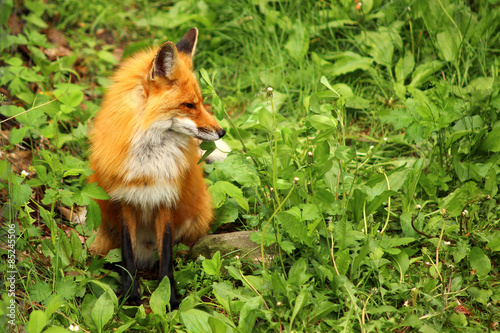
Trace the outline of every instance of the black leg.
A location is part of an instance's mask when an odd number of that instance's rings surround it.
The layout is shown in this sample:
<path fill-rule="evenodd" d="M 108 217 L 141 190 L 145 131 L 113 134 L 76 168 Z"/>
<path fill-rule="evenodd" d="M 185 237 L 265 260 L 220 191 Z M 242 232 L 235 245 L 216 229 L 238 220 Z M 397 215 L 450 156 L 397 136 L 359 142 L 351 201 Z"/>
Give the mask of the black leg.
<path fill-rule="evenodd" d="M 121 298 L 126 299 L 129 304 L 138 305 L 142 304 L 141 299 L 139 283 L 137 277 L 137 269 L 135 265 L 134 255 L 130 235 L 124 219 L 122 225 L 122 265 L 124 269 L 121 270 L 122 294 Z"/>
<path fill-rule="evenodd" d="M 168 277 L 170 282 L 171 289 L 170 304 L 172 310 L 178 308 L 179 302 L 176 296 L 174 275 L 173 264 L 173 250 L 172 237 L 171 226 L 172 225 L 168 224 L 165 229 L 162 241 L 162 254 L 160 260 L 159 283 L 164 279 L 162 278 Z"/>

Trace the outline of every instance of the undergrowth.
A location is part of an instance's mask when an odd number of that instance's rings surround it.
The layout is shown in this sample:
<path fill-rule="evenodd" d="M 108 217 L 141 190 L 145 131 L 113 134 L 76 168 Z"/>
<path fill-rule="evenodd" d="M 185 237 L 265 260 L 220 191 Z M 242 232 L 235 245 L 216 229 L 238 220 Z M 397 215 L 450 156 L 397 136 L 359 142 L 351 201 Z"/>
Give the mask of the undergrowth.
<path fill-rule="evenodd" d="M 0 80 L 2 147 L 0 158 L 0 196 L 2 200 L 2 273 L 1 326 L 15 332 L 65 332 L 76 327 L 83 332 L 132 331 L 255 332 L 489 332 L 500 330 L 499 254 L 500 248 L 498 179 L 500 171 L 500 82 L 498 77 L 500 65 L 500 3 L 496 0 L 454 1 L 446 0 L 346 1 L 243 1 L 232 4 L 219 0 L 162 2 L 109 1 L 6 1 L 0 4 Z M 182 302 L 178 310 L 166 313 L 167 287 L 151 279 L 140 279 L 146 303 L 137 308 L 118 303 L 119 277 L 108 264 L 119 261 L 119 250 L 102 259 L 87 251 L 101 217 L 94 199 L 106 199 L 104 191 L 84 181 L 92 173 L 87 162 L 87 132 L 115 66 L 134 51 L 180 37 L 194 25 L 201 30 L 195 62 L 206 98 L 228 132 L 227 141 L 233 150 L 224 161 L 204 166 L 217 215 L 212 231 L 255 230 L 251 237 L 262 249 L 276 249 L 260 264 L 237 257 L 216 255 L 192 261 L 179 254 L 175 273 Z M 87 212 L 86 226 L 75 221 L 84 208 Z"/>

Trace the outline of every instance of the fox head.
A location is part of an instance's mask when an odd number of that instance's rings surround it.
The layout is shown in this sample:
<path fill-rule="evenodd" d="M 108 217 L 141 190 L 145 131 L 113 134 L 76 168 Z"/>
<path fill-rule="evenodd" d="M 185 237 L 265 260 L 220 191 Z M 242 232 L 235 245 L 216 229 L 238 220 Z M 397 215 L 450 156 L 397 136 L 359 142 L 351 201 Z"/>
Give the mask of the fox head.
<path fill-rule="evenodd" d="M 176 44 L 170 41 L 165 42 L 158 50 L 151 63 L 148 73 L 143 79 L 142 90 L 144 100 L 146 104 L 141 126 L 143 130 L 153 126 L 157 129 L 173 131 L 207 141 L 217 140 L 225 135 L 225 130 L 220 127 L 214 118 L 204 107 L 202 94 L 197 80 L 192 70 L 192 58 L 196 48 L 198 33 L 197 27 L 187 32 L 183 38 Z"/>

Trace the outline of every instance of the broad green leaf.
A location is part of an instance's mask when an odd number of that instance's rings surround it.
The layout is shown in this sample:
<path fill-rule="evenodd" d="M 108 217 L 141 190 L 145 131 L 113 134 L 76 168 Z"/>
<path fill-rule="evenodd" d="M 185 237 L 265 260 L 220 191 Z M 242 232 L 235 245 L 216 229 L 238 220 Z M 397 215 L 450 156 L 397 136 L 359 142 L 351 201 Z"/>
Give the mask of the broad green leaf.
<path fill-rule="evenodd" d="M 262 125 L 265 129 L 269 131 L 273 131 L 274 127 L 274 122 L 272 114 L 265 108 L 261 108 L 259 111 L 258 117 L 260 125 Z"/>
<path fill-rule="evenodd" d="M 222 120 L 224 118 L 225 112 L 224 105 L 223 107 L 222 101 L 218 95 L 214 92 L 212 95 L 212 110 L 214 113 L 214 114 L 218 120 Z"/>
<path fill-rule="evenodd" d="M 104 292 L 97 300 L 91 313 L 92 318 L 99 332 L 102 332 L 104 327 L 111 319 L 113 315 L 114 310 L 114 306 L 113 301 L 108 292 Z"/>
<path fill-rule="evenodd" d="M 77 291 L 77 285 L 75 282 L 73 277 L 69 276 L 60 279 L 56 282 L 55 287 L 56 293 L 57 295 L 61 295 L 65 300 L 70 301 L 74 299 L 76 295 Z"/>
<path fill-rule="evenodd" d="M 86 185 L 85 186 L 82 191 L 82 195 L 85 195 L 93 199 L 95 199 L 106 200 L 110 198 L 108 194 L 101 188 L 97 186 L 97 183 L 90 183 Z"/>
<path fill-rule="evenodd" d="M 52 292 L 52 286 L 49 284 L 43 281 L 39 281 L 34 285 L 32 285 L 29 291 L 29 295 L 31 300 L 34 302 L 38 302 L 40 303 L 46 300 L 51 296 Z"/>
<path fill-rule="evenodd" d="M 85 219 L 85 223 L 89 229 L 93 230 L 97 230 L 98 226 L 100 225 L 101 219 L 101 215 L 100 208 L 96 201 L 92 200 L 90 200 L 86 207 L 87 211 Z"/>
<path fill-rule="evenodd" d="M 307 271 L 307 259 L 303 257 L 301 257 L 294 263 L 289 272 L 288 277 L 288 283 L 297 286 L 301 286 L 307 282 L 311 277 L 312 275 L 308 272 Z"/>
<path fill-rule="evenodd" d="M 470 246 L 470 244 L 466 241 L 462 239 L 458 239 L 456 245 L 450 249 L 453 256 L 455 263 L 458 263 L 463 259 L 469 254 Z"/>
<path fill-rule="evenodd" d="M 354 158 L 355 156 L 355 154 L 353 150 L 350 146 L 341 146 L 336 149 L 335 150 L 335 157 L 344 162 L 348 162 Z"/>
<path fill-rule="evenodd" d="M 0 5 L 0 25 L 2 25 L 7 26 L 8 22 L 13 6 L 13 0 L 5 0 L 7 1 L 2 1 L 2 3 Z"/>
<path fill-rule="evenodd" d="M 212 82 L 208 73 L 203 67 L 201 70 L 200 68 L 200 74 L 205 82 L 206 83 L 211 87 L 213 87 Z"/>
<path fill-rule="evenodd" d="M 341 251 L 336 251 L 335 256 L 337 268 L 338 270 L 340 275 L 346 275 L 348 271 L 351 260 L 350 250 L 348 249 L 344 249 Z"/>
<path fill-rule="evenodd" d="M 449 320 L 452 326 L 457 328 L 462 327 L 466 327 L 468 324 L 467 318 L 465 314 L 462 313 L 457 311 L 456 313 L 452 313 L 449 317 Z"/>
<path fill-rule="evenodd" d="M 222 305 L 225 311 L 230 312 L 231 310 L 231 304 L 232 300 L 239 297 L 239 293 L 231 283 L 226 281 L 218 283 L 214 283 L 212 287 L 213 289 L 213 293 L 217 300 L 220 305 Z"/>
<path fill-rule="evenodd" d="M 310 122 L 313 127 L 319 130 L 325 130 L 336 129 L 336 128 L 338 124 L 337 120 L 331 116 L 317 115 L 313 115 L 308 118 Z"/>
<path fill-rule="evenodd" d="M 198 162 L 198 164 L 202 163 L 217 147 L 214 141 L 204 141 L 200 143 L 200 148 L 205 151 L 203 155 Z"/>
<path fill-rule="evenodd" d="M 73 259 L 77 261 L 80 261 L 80 257 L 83 251 L 82 244 L 82 242 L 77 234 L 74 230 L 71 230 L 70 237 L 71 250 Z"/>
<path fill-rule="evenodd" d="M 499 252 L 500 250 L 500 236 L 496 236 L 498 237 L 492 239 L 492 240 L 488 242 L 487 247 L 488 248 L 492 251 L 495 252 Z"/>
<path fill-rule="evenodd" d="M 96 327 L 96 326 L 92 318 L 92 311 L 97 300 L 95 296 L 91 293 L 87 293 L 84 297 L 81 306 L 81 315 L 83 318 L 85 323 L 95 331 Z"/>
<path fill-rule="evenodd" d="M 292 327 L 294 320 L 295 319 L 297 315 L 308 302 L 310 294 L 306 289 L 302 289 L 295 299 L 295 302 L 292 315 L 290 321 L 290 327 Z"/>
<path fill-rule="evenodd" d="M 486 289 L 480 289 L 477 287 L 471 287 L 467 289 L 467 291 L 471 296 L 474 300 L 484 305 L 488 304 L 489 301 L 493 293 L 494 292 L 490 289 L 484 290 Z"/>
<path fill-rule="evenodd" d="M 398 254 L 394 256 L 394 260 L 396 269 L 399 271 L 400 275 L 400 283 L 404 282 L 404 276 L 409 267 L 409 257 L 407 253 L 403 250 L 401 250 Z"/>
<path fill-rule="evenodd" d="M 359 274 L 358 269 L 359 269 L 361 264 L 365 258 L 371 251 L 371 243 L 369 242 L 365 242 L 363 246 L 359 251 L 359 252 L 356 256 L 352 262 L 351 268 L 351 272 L 353 272 L 356 276 Z"/>
<path fill-rule="evenodd" d="M 99 59 L 111 64 L 113 64 L 113 65 L 118 63 L 118 59 L 111 53 L 107 51 L 102 50 L 97 52 L 97 56 Z"/>
<path fill-rule="evenodd" d="M 442 200 L 439 206 L 441 208 L 445 208 L 447 211 L 450 217 L 460 216 L 465 208 L 468 201 L 478 196 L 480 192 L 475 182 L 467 182 Z"/>
<path fill-rule="evenodd" d="M 276 214 L 276 218 L 285 231 L 293 237 L 299 240 L 303 243 L 312 246 L 312 237 L 308 235 L 308 231 L 305 222 L 301 221 L 294 215 L 287 212 L 281 212 Z"/>
<path fill-rule="evenodd" d="M 10 162 L 7 160 L 0 160 L 0 178 L 1 180 L 5 180 L 9 179 L 11 174 L 12 174 L 12 170 Z"/>
<path fill-rule="evenodd" d="M 65 267 L 69 265 L 71 261 L 71 257 L 72 253 L 71 247 L 68 236 L 64 232 L 60 232 L 59 235 L 60 243 L 60 247 L 59 245 L 57 254 L 58 253 L 60 257 L 62 265 Z"/>
<path fill-rule="evenodd" d="M 319 210 L 318 211 L 318 206 L 314 204 L 304 204 L 299 206 L 302 211 L 301 213 L 302 215 L 302 219 L 307 221 L 314 220 L 321 216 L 321 214 Z"/>
<path fill-rule="evenodd" d="M 217 210 L 217 217 L 215 221 L 213 222 L 217 225 L 215 226 L 233 222 L 238 218 L 239 214 L 239 204 L 233 199 L 227 199 Z"/>
<path fill-rule="evenodd" d="M 30 126 L 23 126 L 19 128 L 14 128 L 10 131 L 9 136 L 9 140 L 12 145 L 16 145 L 20 143 L 23 140 L 27 133 L 31 128 Z"/>
<path fill-rule="evenodd" d="M 242 154 L 234 153 L 226 158 L 223 162 L 217 162 L 217 171 L 223 172 L 227 180 L 234 181 L 245 187 L 259 187 L 261 183 L 259 175 L 257 170 L 248 158 Z"/>
<path fill-rule="evenodd" d="M 380 246 L 385 249 L 400 247 L 406 245 L 407 245 L 415 241 L 416 239 L 412 237 L 405 237 L 401 238 L 395 237 L 388 237 L 384 235 L 384 236 L 380 243 Z"/>
<path fill-rule="evenodd" d="M 226 198 L 226 195 L 236 200 L 241 207 L 247 211 L 249 210 L 248 203 L 244 197 L 241 189 L 230 183 L 226 181 L 219 181 L 213 185 L 209 187 L 209 191 L 214 201 L 215 207 L 220 207 L 224 202 Z"/>
<path fill-rule="evenodd" d="M 383 123 L 392 124 L 397 131 L 402 128 L 407 127 L 415 120 L 411 113 L 405 110 L 401 109 L 394 109 L 396 110 L 382 111 L 380 117 Z"/>
<path fill-rule="evenodd" d="M 487 133 L 482 143 L 481 144 L 480 149 L 486 152 L 495 152 L 495 153 L 500 151 L 500 125 L 496 125 L 489 133 Z"/>
<path fill-rule="evenodd" d="M 491 261 L 481 248 L 477 247 L 473 247 L 469 254 L 469 263 L 472 269 L 474 269 L 479 277 L 485 277 L 490 272 L 491 268 Z"/>
<path fill-rule="evenodd" d="M 395 307 L 387 305 L 380 305 L 382 306 L 374 307 L 370 307 L 367 309 L 367 313 L 376 314 L 381 314 L 397 312 L 399 310 L 395 308 Z"/>
<path fill-rule="evenodd" d="M 255 324 L 257 317 L 258 311 L 259 313 L 263 303 L 262 300 L 262 296 L 256 296 L 251 298 L 246 302 L 244 304 L 240 311 L 240 315 L 238 327 L 240 331 L 244 333 L 248 333 L 253 332 L 253 328 Z"/>
<path fill-rule="evenodd" d="M 77 205 L 82 206 L 88 205 L 92 199 L 96 199 L 105 200 L 109 199 L 109 195 L 101 188 L 97 186 L 97 183 L 90 183 L 85 185 L 85 186 L 82 190 L 78 190 L 73 194 L 72 198 Z"/>
<path fill-rule="evenodd" d="M 484 125 L 483 119 L 482 117 L 478 115 L 473 115 L 475 116 L 466 116 L 458 120 L 452 128 L 456 132 L 482 128 Z"/>
<path fill-rule="evenodd" d="M 337 90 L 332 87 L 325 76 L 320 77 L 320 81 L 324 86 L 337 95 L 337 97 L 341 97 L 341 96 Z M 344 84 L 338 84 L 341 85 L 346 91 L 347 94 L 350 91 L 351 95 L 352 94 L 352 90 L 349 89 L 351 88 L 350 87 Z M 344 95 L 342 95 L 345 97 L 348 97 Z"/>
<path fill-rule="evenodd" d="M 47 319 L 48 319 L 44 311 L 38 310 L 34 310 L 30 315 L 30 316 L 27 327 L 29 333 L 40 333 L 47 323 Z"/>
<path fill-rule="evenodd" d="M 157 314 L 163 318 L 166 316 L 167 306 L 169 302 L 171 295 L 171 290 L 170 281 L 168 277 L 164 277 L 156 289 L 151 295 L 150 300 L 150 306 L 153 312 Z"/>
<path fill-rule="evenodd" d="M 70 89 L 70 90 L 60 96 L 59 101 L 64 104 L 72 108 L 76 108 L 77 107 L 82 103 L 84 95 L 82 91 L 78 89 Z"/>
<path fill-rule="evenodd" d="M 398 82 L 404 82 L 404 80 L 412 73 L 415 64 L 413 55 L 411 51 L 407 50 L 405 50 L 404 56 L 399 59 L 396 65 L 395 70 L 396 78 Z"/>
<path fill-rule="evenodd" d="M 297 21 L 292 27 L 292 32 L 284 46 L 287 51 L 288 51 L 290 55 L 295 61 L 299 61 L 305 57 L 309 48 L 309 35 L 307 26 L 303 25 L 301 21 Z"/>
<path fill-rule="evenodd" d="M 461 41 L 460 40 L 460 36 L 458 32 L 455 28 L 450 28 L 436 35 L 437 41 L 437 45 L 441 52 L 445 60 L 449 62 L 453 62 L 457 59 Z"/>
<path fill-rule="evenodd" d="M 180 316 L 189 333 L 190 332 L 212 332 L 211 328 L 208 322 L 210 316 L 207 312 L 194 308 L 193 308 L 180 312 Z"/>
<path fill-rule="evenodd" d="M 480 91 L 485 91 L 494 88 L 495 81 L 495 77 L 477 77 L 473 79 L 472 79 L 469 84 L 466 88 L 467 93 L 476 93 Z"/>
<path fill-rule="evenodd" d="M 403 185 L 412 169 L 408 168 L 404 168 L 393 172 L 387 176 L 387 180 L 382 174 L 381 177 L 372 177 L 374 182 L 368 182 L 366 186 L 371 186 L 371 189 L 366 188 L 365 193 L 369 194 L 368 195 L 368 199 L 370 202 L 374 198 L 384 193 L 384 191 L 399 191 Z M 391 193 L 387 193 L 387 195 L 392 195 Z"/>
<path fill-rule="evenodd" d="M 341 75 L 358 70 L 367 70 L 371 65 L 374 59 L 367 57 L 363 57 L 358 54 L 349 51 L 343 53 L 334 64 L 328 67 L 328 74 L 331 76 L 337 76 Z"/>
<path fill-rule="evenodd" d="M 368 44 L 371 48 L 369 54 L 373 57 L 374 61 L 378 63 L 387 67 L 392 67 L 392 59 L 394 51 L 394 47 L 393 42 L 389 33 L 385 32 L 367 32 Z M 367 2 L 363 2 L 363 6 L 364 8 Z"/>
<path fill-rule="evenodd" d="M 225 315 L 221 315 L 217 313 L 214 313 L 214 315 L 208 318 L 208 322 L 211 328 L 212 332 L 213 333 L 224 333 L 233 332 L 232 326 L 231 328 L 232 323 Z M 215 317 L 219 315 L 219 318 Z"/>
<path fill-rule="evenodd" d="M 117 329 L 112 332 L 115 333 L 129 332 L 131 331 L 130 328 L 131 326 L 136 324 L 136 321 L 132 320 L 127 323 L 118 327 Z M 144 307 L 142 306 L 141 306 L 142 308 Z M 137 319 L 137 316 L 136 317 Z"/>
<path fill-rule="evenodd" d="M 49 319 L 50 318 L 54 312 L 60 308 L 64 303 L 62 296 L 58 295 L 57 295 L 51 299 L 47 305 L 45 312 L 45 313 Z"/>
<path fill-rule="evenodd" d="M 28 202 L 32 192 L 31 188 L 28 185 L 24 184 L 13 184 L 12 187 L 11 198 L 10 198 L 13 204 L 21 206 Z"/>
<path fill-rule="evenodd" d="M 348 85 L 343 83 L 337 83 L 332 86 L 331 89 L 334 94 L 338 94 L 337 98 L 338 97 L 342 97 L 349 98 L 356 97 L 353 92 L 352 88 Z M 326 85 L 324 82 L 323 85 L 324 83 L 326 87 Z"/>
<path fill-rule="evenodd" d="M 414 328 L 419 329 L 421 326 L 422 328 L 422 322 L 418 316 L 414 314 L 411 314 L 405 318 L 401 325 L 410 326 Z"/>
<path fill-rule="evenodd" d="M 438 60 L 434 60 L 420 65 L 416 67 L 413 73 L 412 78 L 410 85 L 412 87 L 418 88 L 428 81 L 429 81 L 431 76 L 435 73 L 439 71 L 444 65 L 444 63 Z"/>
<path fill-rule="evenodd" d="M 324 301 L 320 303 L 313 307 L 312 311 L 309 315 L 309 322 L 312 323 L 318 322 L 318 321 L 323 319 L 324 318 L 329 314 L 337 309 L 339 305 L 328 301 Z"/>
<path fill-rule="evenodd" d="M 203 268 L 205 272 L 209 275 L 217 275 L 219 274 L 222 267 L 222 262 L 220 256 L 220 251 L 218 251 L 213 255 L 212 259 L 205 259 L 202 263 Z"/>

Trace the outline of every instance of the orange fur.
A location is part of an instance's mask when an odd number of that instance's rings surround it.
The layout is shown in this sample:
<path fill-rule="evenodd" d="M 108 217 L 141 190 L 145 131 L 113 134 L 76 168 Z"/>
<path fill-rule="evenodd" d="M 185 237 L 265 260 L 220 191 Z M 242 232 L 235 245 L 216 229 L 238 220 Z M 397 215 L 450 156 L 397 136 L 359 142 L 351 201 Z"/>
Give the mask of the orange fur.
<path fill-rule="evenodd" d="M 122 223 L 126 223 L 131 239 L 132 247 L 139 265 L 149 266 L 151 257 L 142 253 L 157 247 L 161 259 L 162 251 L 162 241 L 168 224 L 171 228 L 173 242 L 182 242 L 190 246 L 207 233 L 213 217 L 212 206 L 203 175 L 201 166 L 197 163 L 200 157 L 196 138 L 204 140 L 217 140 L 225 133 L 205 108 L 198 83 L 192 71 L 192 56 L 194 45 L 189 52 L 178 50 L 170 41 L 160 48 L 140 53 L 126 60 L 116 72 L 113 78 L 114 82 L 105 95 L 102 108 L 95 118 L 90 134 L 91 152 L 90 158 L 91 166 L 95 173 L 90 177 L 89 182 L 95 182 L 111 196 L 110 200 L 97 202 L 101 209 L 102 221 L 91 250 L 104 255 L 110 250 L 121 246 Z M 197 30 L 193 41 L 196 46 Z M 148 259 L 141 258 L 144 254 Z"/>

